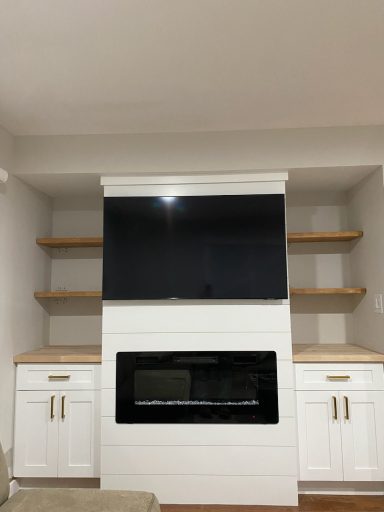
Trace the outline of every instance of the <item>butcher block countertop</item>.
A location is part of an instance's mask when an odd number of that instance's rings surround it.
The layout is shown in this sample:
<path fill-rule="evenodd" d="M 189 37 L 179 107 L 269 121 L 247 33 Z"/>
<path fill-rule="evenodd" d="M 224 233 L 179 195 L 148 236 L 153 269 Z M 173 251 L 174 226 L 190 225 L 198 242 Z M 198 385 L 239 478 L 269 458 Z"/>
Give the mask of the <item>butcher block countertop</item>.
<path fill-rule="evenodd" d="M 46 346 L 30 352 L 27 352 L 14 356 L 14 363 L 92 363 L 94 364 L 101 363 L 101 345 L 87 345 L 65 346 L 60 346 Z"/>
<path fill-rule="evenodd" d="M 357 363 L 361 363 L 365 362 L 370 363 L 384 363 L 384 355 L 361 347 L 357 345 L 345 344 L 293 344 L 293 363 L 335 363 L 333 362 L 346 363 L 353 362 Z"/>
<path fill-rule="evenodd" d="M 344 344 L 293 344 L 293 363 L 316 363 L 353 362 L 360 363 L 365 362 L 384 363 L 384 354 L 368 350 L 356 345 Z M 101 345 L 79 345 L 75 346 L 49 346 L 14 356 L 14 363 L 91 363 L 96 364 L 101 363 Z"/>

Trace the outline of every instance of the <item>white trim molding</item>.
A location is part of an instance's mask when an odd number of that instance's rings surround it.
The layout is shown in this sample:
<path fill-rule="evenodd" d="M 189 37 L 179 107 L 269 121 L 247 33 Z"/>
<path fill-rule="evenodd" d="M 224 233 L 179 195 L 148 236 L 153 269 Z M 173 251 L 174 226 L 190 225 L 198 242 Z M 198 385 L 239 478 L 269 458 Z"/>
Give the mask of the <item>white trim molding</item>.
<path fill-rule="evenodd" d="M 285 194 L 285 182 L 288 178 L 288 171 L 264 172 L 259 171 L 239 174 L 230 173 L 216 174 L 176 175 L 154 175 L 101 177 L 101 183 L 104 187 L 104 197 L 110 197 L 171 196 L 238 195 L 261 194 Z"/>
<path fill-rule="evenodd" d="M 171 174 L 167 175 L 159 174 L 144 174 L 120 176 L 107 176 L 101 177 L 101 186 L 142 185 L 159 185 L 182 184 L 233 183 L 248 182 L 265 182 L 288 181 L 288 170 L 283 170 L 274 170 L 272 171 L 264 170 L 244 172 L 238 174 L 234 172 L 212 173 L 178 174 Z"/>
<path fill-rule="evenodd" d="M 10 486 L 9 498 L 10 498 L 18 492 L 20 488 L 18 481 L 16 479 L 12 479 L 9 484 Z"/>

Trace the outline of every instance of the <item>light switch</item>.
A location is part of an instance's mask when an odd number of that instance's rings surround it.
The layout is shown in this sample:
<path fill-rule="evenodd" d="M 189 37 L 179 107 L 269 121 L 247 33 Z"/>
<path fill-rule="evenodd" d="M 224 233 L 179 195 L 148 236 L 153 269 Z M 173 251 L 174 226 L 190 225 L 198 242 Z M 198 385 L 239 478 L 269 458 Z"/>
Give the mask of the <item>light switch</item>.
<path fill-rule="evenodd" d="M 375 313 L 383 314 L 384 313 L 383 304 L 383 294 L 375 294 L 374 297 L 374 309 Z"/>

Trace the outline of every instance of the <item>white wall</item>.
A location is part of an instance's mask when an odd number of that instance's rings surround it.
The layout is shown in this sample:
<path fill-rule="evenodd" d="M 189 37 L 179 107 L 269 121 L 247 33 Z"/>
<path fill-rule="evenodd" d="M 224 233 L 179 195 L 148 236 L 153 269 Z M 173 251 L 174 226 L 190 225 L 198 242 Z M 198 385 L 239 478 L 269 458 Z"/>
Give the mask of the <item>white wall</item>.
<path fill-rule="evenodd" d="M 359 303 L 354 312 L 353 321 L 355 343 L 380 352 L 384 351 L 383 335 L 384 331 L 384 314 L 378 314 L 374 312 L 374 293 L 384 293 L 384 200 L 383 169 L 381 166 L 377 171 L 351 190 L 348 196 L 349 206 L 349 221 L 354 228 L 364 230 L 364 237 L 355 244 L 351 253 L 351 271 L 356 281 L 367 288 L 367 293 L 364 299 Z"/>
<path fill-rule="evenodd" d="M 4 168 L 4 169 L 9 171 L 13 170 L 14 160 L 14 154 L 15 138 L 0 125 L 0 167 Z"/>
<path fill-rule="evenodd" d="M 344 343 L 353 341 L 353 330 L 352 317 L 354 301 L 347 297 L 304 297 L 296 296 L 291 298 L 292 338 L 294 343 Z M 359 286 L 358 282 L 352 281 L 350 270 L 350 255 L 351 245 L 347 243 L 312 243 L 310 244 L 290 244 L 288 251 L 290 286 L 295 287 L 332 287 Z M 349 229 L 348 210 L 346 203 L 346 194 L 307 193 L 303 192 L 299 194 L 287 194 L 287 223 L 288 231 L 322 231 L 345 230 Z"/>
<path fill-rule="evenodd" d="M 66 301 L 52 301 L 49 307 L 51 315 L 50 322 L 50 338 L 49 343 L 53 345 L 90 344 L 101 344 L 101 302 L 96 299 L 73 299 Z M 52 262 L 51 289 L 86 290 L 102 290 L 102 248 L 77 248 L 70 249 L 51 250 Z M 53 218 L 53 236 L 102 236 L 103 232 L 102 205 L 102 199 L 78 198 L 59 198 L 54 201 Z"/>
<path fill-rule="evenodd" d="M 16 138 L 16 150 L 15 173 L 99 173 L 103 175 L 148 172 L 188 172 L 186 173 L 209 171 L 267 169 L 356 165 L 370 164 L 377 165 L 384 161 L 384 126 L 373 126 L 369 127 L 353 127 L 217 132 L 174 133 L 152 134 L 61 136 L 25 136 Z"/>
<path fill-rule="evenodd" d="M 48 338 L 49 317 L 43 306 L 33 298 L 34 290 L 49 286 L 50 274 L 50 259 L 44 251 L 36 245 L 35 237 L 51 235 L 51 203 L 48 198 L 21 182 L 11 175 L 9 181 L 4 185 L 0 184 L 0 350 L 0 436 L 9 464 L 12 458 L 14 394 L 15 393 L 13 355 L 42 346 Z M 8 156 L 4 159 L 6 167 L 11 163 Z M 0 163 L 2 151 L 0 146 Z"/>

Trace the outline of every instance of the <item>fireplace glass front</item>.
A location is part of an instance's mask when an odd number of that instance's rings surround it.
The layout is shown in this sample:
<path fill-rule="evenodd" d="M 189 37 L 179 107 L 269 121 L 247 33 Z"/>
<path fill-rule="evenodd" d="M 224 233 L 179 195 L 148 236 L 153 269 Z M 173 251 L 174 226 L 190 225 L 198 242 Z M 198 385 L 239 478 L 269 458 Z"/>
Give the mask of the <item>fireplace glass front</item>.
<path fill-rule="evenodd" d="M 116 423 L 236 423 L 273 424 L 279 421 L 278 405 L 276 353 L 272 351 L 233 351 L 229 352 L 215 351 L 194 351 L 190 352 L 118 352 L 116 359 Z"/>

